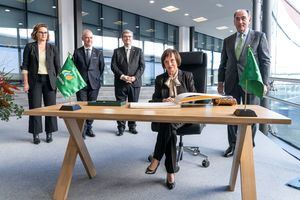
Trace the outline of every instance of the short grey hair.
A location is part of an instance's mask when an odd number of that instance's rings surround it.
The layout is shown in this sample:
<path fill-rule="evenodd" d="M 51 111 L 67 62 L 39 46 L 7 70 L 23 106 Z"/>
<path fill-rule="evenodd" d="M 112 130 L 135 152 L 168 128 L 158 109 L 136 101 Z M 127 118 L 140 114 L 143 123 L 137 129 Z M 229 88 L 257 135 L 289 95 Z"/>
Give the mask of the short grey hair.
<path fill-rule="evenodd" d="M 234 13 L 234 19 L 238 11 L 239 12 L 244 11 L 249 15 L 247 16 L 251 17 L 251 13 L 250 10 L 246 9 L 237 9 Z"/>
<path fill-rule="evenodd" d="M 133 32 L 128 29 L 124 29 L 122 32 L 122 36 L 121 34 L 122 38 L 124 34 L 128 33 L 132 35 L 133 37 Z"/>
<path fill-rule="evenodd" d="M 93 36 L 93 32 L 89 29 L 84 29 L 82 32 L 82 37 L 88 33 L 90 33 L 88 32 L 92 33 Z"/>

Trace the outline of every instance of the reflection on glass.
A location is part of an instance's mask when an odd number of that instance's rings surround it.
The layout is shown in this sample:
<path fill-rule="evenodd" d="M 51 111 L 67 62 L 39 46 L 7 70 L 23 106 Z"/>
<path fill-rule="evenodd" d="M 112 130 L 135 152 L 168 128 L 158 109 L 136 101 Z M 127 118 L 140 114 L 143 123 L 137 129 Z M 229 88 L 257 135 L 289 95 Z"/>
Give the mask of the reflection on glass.
<path fill-rule="evenodd" d="M 271 125 L 273 131 L 275 135 L 300 148 L 300 123 L 298 123 L 300 119 L 300 109 L 295 107 L 290 106 L 285 104 L 273 101 L 271 101 L 271 110 L 272 110 L 279 113 L 292 119 L 292 124 L 290 125 Z"/>

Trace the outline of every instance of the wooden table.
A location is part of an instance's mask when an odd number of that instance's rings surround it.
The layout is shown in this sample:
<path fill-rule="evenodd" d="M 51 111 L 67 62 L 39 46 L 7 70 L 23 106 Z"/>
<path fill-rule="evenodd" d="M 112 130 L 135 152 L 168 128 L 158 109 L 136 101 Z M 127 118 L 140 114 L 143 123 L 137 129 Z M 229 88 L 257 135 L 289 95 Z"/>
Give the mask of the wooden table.
<path fill-rule="evenodd" d="M 234 110 L 239 106 L 211 106 L 171 109 L 130 109 L 127 105 L 122 107 L 106 106 L 87 106 L 87 102 L 80 102 L 82 109 L 75 111 L 59 111 L 61 105 L 57 105 L 29 110 L 25 112 L 26 115 L 41 116 L 56 116 L 64 119 L 65 123 L 70 134 L 68 143 L 59 177 L 58 178 L 53 197 L 56 200 L 67 199 L 68 192 L 71 182 L 73 170 L 78 153 L 89 177 L 92 178 L 97 174 L 95 168 L 82 136 L 82 132 L 84 125 L 86 119 L 111 120 L 141 121 L 158 122 L 173 122 L 215 124 L 234 124 L 239 126 L 239 130 L 238 134 L 236 147 L 232 165 L 228 189 L 234 192 L 238 171 L 240 169 L 241 188 L 242 200 L 256 200 L 256 189 L 254 163 L 253 154 L 252 139 L 251 124 L 255 123 L 266 124 L 291 124 L 291 119 L 262 107 L 253 105 L 247 107 L 255 111 L 258 117 L 237 117 L 233 115 Z"/>

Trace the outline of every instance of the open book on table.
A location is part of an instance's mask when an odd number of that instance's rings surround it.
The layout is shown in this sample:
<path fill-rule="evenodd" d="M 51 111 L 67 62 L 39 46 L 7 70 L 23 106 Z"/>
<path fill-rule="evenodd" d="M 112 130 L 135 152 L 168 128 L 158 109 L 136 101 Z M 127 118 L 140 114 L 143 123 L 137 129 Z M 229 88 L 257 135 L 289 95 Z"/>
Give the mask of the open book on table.
<path fill-rule="evenodd" d="M 176 96 L 175 98 L 175 102 L 153 102 L 145 103 L 135 102 L 131 102 L 129 105 L 130 108 L 180 108 L 181 106 L 181 104 L 191 102 L 203 100 L 207 100 L 220 98 L 224 97 L 224 96 L 217 94 L 197 93 L 193 93 L 189 92 L 187 93 L 182 93 Z"/>

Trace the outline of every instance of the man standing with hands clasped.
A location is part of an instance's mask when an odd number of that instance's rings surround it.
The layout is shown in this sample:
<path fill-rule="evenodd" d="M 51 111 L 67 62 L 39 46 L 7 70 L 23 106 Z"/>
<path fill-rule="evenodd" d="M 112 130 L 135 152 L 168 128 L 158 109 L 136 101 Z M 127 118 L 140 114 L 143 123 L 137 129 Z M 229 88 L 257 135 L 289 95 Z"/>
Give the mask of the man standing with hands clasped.
<path fill-rule="evenodd" d="M 93 47 L 93 33 L 89 29 L 85 29 L 82 33 L 82 40 L 84 44 L 83 46 L 75 50 L 73 56 L 74 63 L 78 69 L 82 77 L 87 84 L 87 86 L 76 93 L 77 101 L 93 101 L 97 100 L 97 98 L 101 85 L 101 80 L 105 65 L 103 55 L 101 51 Z M 96 137 L 92 130 L 92 126 L 93 120 L 88 119 L 86 122 L 83 133 L 83 139 L 85 136 Z"/>
<path fill-rule="evenodd" d="M 249 29 L 251 18 L 249 11 L 244 9 L 240 9 L 234 12 L 234 22 L 237 32 L 224 39 L 221 57 L 221 61 L 218 72 L 218 93 L 232 96 L 236 99 L 238 103 L 245 102 L 245 92 L 239 84 L 239 81 L 247 61 L 247 49 L 249 45 L 252 49 L 256 60 L 265 86 L 265 93 L 268 79 L 268 73 L 270 66 L 270 59 L 268 43 L 264 33 Z M 233 155 L 235 147 L 237 134 L 237 125 L 228 125 L 227 132 L 228 130 L 228 138 L 229 146 L 224 153 L 224 157 L 229 157 Z M 247 93 L 247 104 L 259 104 L 259 98 L 252 94 Z M 252 127 L 253 147 L 254 145 L 254 138 L 257 127 L 257 125 L 253 123 Z"/>
<path fill-rule="evenodd" d="M 137 102 L 139 98 L 140 89 L 142 85 L 142 81 L 141 77 L 144 71 L 145 67 L 144 58 L 142 50 L 139 48 L 132 46 L 133 34 L 130 30 L 124 30 L 122 33 L 122 40 L 125 46 L 115 49 L 114 51 L 111 63 L 111 70 L 113 71 L 114 75 L 115 96 L 117 101 L 126 101 L 128 97 L 128 102 Z M 117 121 L 118 126 L 118 130 L 116 134 L 118 136 L 123 135 L 125 129 L 126 121 Z M 128 121 L 129 132 L 133 134 L 137 134 L 136 125 L 136 121 Z"/>

